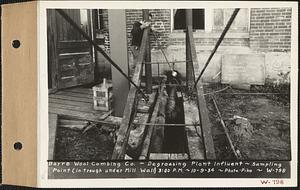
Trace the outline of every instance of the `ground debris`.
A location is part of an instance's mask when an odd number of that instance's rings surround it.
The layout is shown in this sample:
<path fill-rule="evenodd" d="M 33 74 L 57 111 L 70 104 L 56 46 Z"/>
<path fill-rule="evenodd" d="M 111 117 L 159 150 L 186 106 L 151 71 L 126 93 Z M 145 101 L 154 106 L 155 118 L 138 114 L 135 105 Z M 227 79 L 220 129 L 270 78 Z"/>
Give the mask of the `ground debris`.
<path fill-rule="evenodd" d="M 241 142 L 239 141 L 244 141 L 251 138 L 253 131 L 253 127 L 247 118 L 242 117 L 240 116 L 234 115 L 233 118 L 229 119 L 231 121 L 231 125 L 229 125 L 229 129 L 231 133 L 231 134 L 235 140 L 236 141 Z"/>
<path fill-rule="evenodd" d="M 244 160 L 291 160 L 290 125 L 290 104 L 288 95 L 284 94 L 272 94 L 273 92 L 280 93 L 289 92 L 278 89 L 273 89 L 266 85 L 265 88 L 260 86 L 252 86 L 250 91 L 245 90 L 229 89 L 220 93 L 215 93 L 215 97 L 218 103 L 219 108 L 224 121 L 230 132 L 230 135 L 236 149 L 239 150 Z M 221 127 L 218 116 L 215 111 L 213 103 L 209 98 L 211 96 L 206 96 L 206 100 L 209 112 L 210 121 L 212 122 L 212 132 L 217 158 L 222 160 L 227 159 L 231 160 L 235 158 L 231 155 L 226 137 Z M 205 93 L 214 92 L 225 87 L 221 85 L 214 84 L 214 85 L 205 86 Z M 266 92 L 271 94 L 271 95 L 258 94 L 252 95 L 250 94 L 254 92 L 257 93 Z M 234 116 L 238 116 L 246 119 L 234 119 Z"/>
<path fill-rule="evenodd" d="M 65 128 L 59 127 L 57 132 L 55 150 L 55 158 L 53 159 L 60 160 L 104 160 L 111 159 L 111 157 L 115 141 L 115 130 L 110 126 L 102 125 L 91 123 L 89 129 L 83 133 L 81 130 L 77 130 L 69 128 Z"/>

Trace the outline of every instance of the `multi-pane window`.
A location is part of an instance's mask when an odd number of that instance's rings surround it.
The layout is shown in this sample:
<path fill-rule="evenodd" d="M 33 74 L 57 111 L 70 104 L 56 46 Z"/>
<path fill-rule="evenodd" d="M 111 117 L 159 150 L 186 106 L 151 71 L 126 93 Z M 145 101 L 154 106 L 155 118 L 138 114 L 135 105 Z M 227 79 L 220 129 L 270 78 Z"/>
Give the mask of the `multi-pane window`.
<path fill-rule="evenodd" d="M 193 20 L 192 25 L 193 23 L 193 29 L 205 30 L 205 10 L 203 9 L 193 9 L 192 12 L 192 16 Z M 186 28 L 186 16 L 185 9 L 175 9 L 173 10 L 174 26 L 174 30 L 181 30 Z"/>

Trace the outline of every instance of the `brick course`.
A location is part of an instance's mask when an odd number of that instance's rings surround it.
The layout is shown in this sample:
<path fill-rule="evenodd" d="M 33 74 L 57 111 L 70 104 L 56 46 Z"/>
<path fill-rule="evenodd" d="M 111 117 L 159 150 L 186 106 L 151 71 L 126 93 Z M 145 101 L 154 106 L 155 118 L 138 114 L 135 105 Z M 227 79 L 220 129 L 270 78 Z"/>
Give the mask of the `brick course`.
<path fill-rule="evenodd" d="M 265 52 L 290 52 L 291 46 L 291 18 L 292 8 L 251 8 L 250 27 L 250 45 L 251 49 L 258 51 Z"/>
<path fill-rule="evenodd" d="M 253 51 L 268 52 L 289 52 L 291 48 L 291 16 L 292 8 L 251 8 L 250 15 L 250 25 L 249 38 L 225 38 L 221 45 L 222 46 L 237 46 L 250 47 Z M 165 48 L 170 45 L 177 45 L 181 46 L 185 44 L 185 37 L 170 37 L 171 31 L 171 9 L 150 9 L 149 12 L 154 16 L 152 24 L 154 29 L 158 31 L 158 40 L 157 42 L 152 34 L 151 37 L 151 45 L 153 49 L 158 49 L 158 47 Z M 142 9 L 128 9 L 126 12 L 126 19 L 128 38 L 128 44 L 130 47 L 131 41 L 131 36 L 130 32 L 134 22 L 142 20 Z M 202 37 L 196 37 L 195 42 L 196 46 L 214 46 L 218 38 Z M 104 25 L 106 29 L 105 42 L 105 48 L 109 51 L 108 23 L 107 10 L 103 10 L 103 15 Z"/>

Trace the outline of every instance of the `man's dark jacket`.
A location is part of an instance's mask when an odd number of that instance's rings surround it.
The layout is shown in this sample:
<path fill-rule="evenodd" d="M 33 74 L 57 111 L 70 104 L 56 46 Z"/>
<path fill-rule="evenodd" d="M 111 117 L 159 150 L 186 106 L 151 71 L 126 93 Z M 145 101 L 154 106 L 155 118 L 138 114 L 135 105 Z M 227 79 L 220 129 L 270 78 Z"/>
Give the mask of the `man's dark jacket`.
<path fill-rule="evenodd" d="M 139 27 L 142 25 L 140 22 L 135 22 L 133 25 L 133 29 L 131 30 L 132 38 L 132 42 L 131 44 L 132 46 L 136 46 L 140 47 L 142 39 L 143 34 L 143 30 Z"/>

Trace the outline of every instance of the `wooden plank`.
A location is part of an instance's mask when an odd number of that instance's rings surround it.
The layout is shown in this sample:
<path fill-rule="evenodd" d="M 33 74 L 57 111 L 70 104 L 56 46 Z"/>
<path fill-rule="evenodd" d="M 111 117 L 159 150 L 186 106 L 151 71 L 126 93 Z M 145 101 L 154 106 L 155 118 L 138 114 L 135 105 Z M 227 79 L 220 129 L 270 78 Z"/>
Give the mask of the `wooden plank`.
<path fill-rule="evenodd" d="M 88 107 L 84 107 L 71 105 L 61 104 L 51 103 L 50 105 L 49 103 L 49 108 L 58 108 L 68 110 L 70 110 L 84 112 L 97 114 L 99 113 L 103 113 L 103 111 L 101 112 L 102 111 L 97 111 L 93 109 L 93 106 Z"/>
<path fill-rule="evenodd" d="M 68 115 L 60 115 L 60 118 L 69 119 L 73 120 L 84 121 L 96 123 L 101 125 L 103 124 L 112 126 L 113 128 L 117 127 L 117 129 L 121 122 L 122 121 L 117 120 L 116 121 L 114 120 L 110 121 L 112 120 L 106 120 L 111 117 L 115 118 L 113 117 L 115 116 L 107 115 L 112 113 L 110 112 L 108 112 L 102 117 L 106 117 L 103 120 L 87 118 L 81 118 L 76 116 Z"/>
<path fill-rule="evenodd" d="M 134 129 L 130 131 L 130 135 L 129 135 L 127 151 L 126 153 L 130 156 L 138 159 L 139 149 L 143 143 L 145 133 L 146 129 L 146 125 L 139 125 L 134 127 Z M 137 113 L 135 118 L 134 122 L 143 123 L 147 123 L 148 119 L 149 121 L 150 114 L 146 113 L 147 114 Z"/>
<path fill-rule="evenodd" d="M 58 115 L 56 114 L 50 113 L 48 114 L 49 118 L 49 131 L 48 152 L 48 159 L 50 160 L 54 160 L 55 158 L 55 147 L 56 135 L 58 120 Z"/>
<path fill-rule="evenodd" d="M 164 94 L 161 99 L 161 102 L 157 118 L 156 123 L 156 124 L 160 124 L 162 125 L 155 126 L 153 132 L 153 138 L 151 143 L 150 152 L 153 153 L 162 153 L 163 149 L 164 133 L 165 126 L 164 128 L 163 124 L 165 124 L 165 112 L 167 100 L 167 96 L 168 96 L 164 90 Z"/>
<path fill-rule="evenodd" d="M 62 42 L 58 44 L 58 48 L 62 49 L 66 48 L 67 49 L 77 47 L 85 48 L 86 49 L 90 48 L 90 45 L 87 40 L 76 40 L 72 41 L 60 41 Z"/>
<path fill-rule="evenodd" d="M 201 127 L 199 126 L 185 126 L 186 133 L 187 137 L 187 144 L 189 152 L 190 158 L 191 159 L 195 159 L 200 160 L 205 159 L 205 149 L 203 144 L 202 131 Z M 196 101 L 192 101 L 184 100 L 184 107 L 185 123 L 196 123 L 196 124 L 200 122 L 199 117 L 199 112 L 198 108 L 197 103 Z"/>
<path fill-rule="evenodd" d="M 58 63 L 57 40 L 57 35 L 56 18 L 56 14 L 55 10 L 48 9 L 47 12 L 47 28 L 48 32 L 47 36 L 48 44 L 48 66 L 49 72 L 48 76 L 50 81 L 51 79 L 50 86 L 48 86 L 52 89 L 57 89 L 58 81 L 57 82 L 58 76 Z"/>
<path fill-rule="evenodd" d="M 199 116 L 201 124 L 202 132 L 203 139 L 205 148 L 205 155 L 206 159 L 216 159 L 214 145 L 211 130 L 211 124 L 209 119 L 208 112 L 205 100 L 203 89 L 203 85 L 201 81 L 200 80 L 196 87 L 197 93 L 197 101 L 199 112 L 200 110 Z M 199 65 L 193 36 L 192 29 L 193 28 L 188 28 L 187 32 L 188 32 L 189 39 L 191 51 L 191 56 L 193 64 L 194 70 L 194 77 L 198 78 L 200 74 Z"/>
<path fill-rule="evenodd" d="M 49 107 L 49 113 L 52 113 L 60 115 L 71 116 L 75 117 L 79 119 L 85 120 L 96 121 L 100 121 L 106 118 L 110 112 L 104 112 L 101 114 L 88 113 L 79 111 L 69 110 L 59 108 L 55 108 Z"/>
<path fill-rule="evenodd" d="M 93 99 L 93 94 L 83 93 L 73 92 L 63 91 L 59 91 L 54 94 L 57 95 L 55 94 L 59 95 L 63 95 L 66 96 L 75 97 L 84 98 Z"/>
<path fill-rule="evenodd" d="M 193 63 L 188 60 L 192 60 L 190 39 L 189 35 L 192 35 L 189 33 L 192 33 L 192 26 L 193 20 L 192 13 L 192 9 L 187 9 L 185 10 L 186 16 L 186 61 L 187 59 L 186 66 L 186 81 L 188 89 L 188 94 L 191 94 L 193 89 L 194 80 Z"/>
<path fill-rule="evenodd" d="M 81 102 L 89 103 L 93 103 L 93 99 L 89 98 L 75 97 L 68 96 L 66 95 L 53 94 L 49 95 L 49 98 L 54 98 L 56 99 L 67 100 Z"/>
<path fill-rule="evenodd" d="M 106 122 L 110 122 L 115 124 L 116 125 L 121 125 L 122 119 L 123 118 L 119 117 L 112 116 L 111 115 L 109 116 L 105 119 Z"/>
<path fill-rule="evenodd" d="M 77 87 L 75 88 L 64 89 L 65 92 L 72 92 L 85 94 L 89 94 L 93 95 L 93 90 L 90 88 L 80 88 Z"/>
<path fill-rule="evenodd" d="M 138 159 L 140 149 L 144 139 L 146 128 L 147 128 L 146 125 L 135 125 L 134 129 L 130 131 L 130 135 L 129 135 L 127 151 L 126 153 L 132 157 Z M 146 123 L 149 121 L 150 117 L 150 113 L 146 112 L 147 113 L 139 113 L 138 110 L 141 104 L 147 107 L 149 109 L 146 111 L 152 110 L 153 107 L 155 103 L 156 91 L 150 95 L 149 100 L 150 101 L 146 102 L 141 99 L 138 102 L 137 108 L 137 112 L 135 117 L 133 123 Z"/>
<path fill-rule="evenodd" d="M 145 65 L 146 84 L 146 93 L 151 94 L 152 92 L 152 66 L 148 64 Z M 146 51 L 145 62 L 151 62 L 151 51 L 150 34 L 148 37 L 148 40 L 146 44 Z M 148 21 L 149 21 L 149 11 L 148 9 L 144 9 L 142 10 L 143 14 L 143 20 Z"/>
<path fill-rule="evenodd" d="M 125 148 L 127 144 L 130 130 L 130 124 L 133 114 L 133 110 L 136 97 L 136 92 L 137 90 L 132 84 L 129 92 L 126 105 L 125 107 L 121 125 L 120 126 L 118 137 L 115 145 L 112 157 L 113 160 L 119 159 L 123 159 L 125 154 Z M 140 84 L 140 79 L 142 71 L 143 66 L 142 64 L 144 60 L 146 51 L 146 44 L 148 40 L 147 36 L 149 35 L 149 29 L 145 29 L 144 32 L 140 50 L 137 61 L 134 74 L 132 78 L 132 80 L 135 84 L 139 86 Z"/>
<path fill-rule="evenodd" d="M 59 120 L 59 124 L 62 125 L 76 125 L 81 124 L 79 125 L 84 125 L 88 124 L 88 121 L 78 120 L 64 119 L 60 118 Z"/>
<path fill-rule="evenodd" d="M 144 160 L 147 159 L 149 155 L 149 151 L 153 134 L 154 127 L 155 126 L 152 125 L 148 126 L 146 136 L 143 145 L 140 157 L 139 158 L 140 160 Z M 164 97 L 165 84 L 166 78 L 164 78 L 161 85 L 162 85 L 156 101 L 152 115 L 150 121 L 150 123 L 154 123 L 157 121 L 157 117 L 159 109 L 162 103 L 163 95 Z"/>
<path fill-rule="evenodd" d="M 76 130 L 82 130 L 86 128 L 88 124 L 84 125 L 74 125 L 76 124 L 63 125 L 59 124 L 58 126 L 61 128 L 66 128 Z"/>
<path fill-rule="evenodd" d="M 53 98 L 49 98 L 49 104 L 53 103 L 57 104 L 68 105 L 80 106 L 89 108 L 93 109 L 93 103 L 89 102 L 91 103 L 82 102 L 78 102 L 70 100 L 66 100 Z"/>

